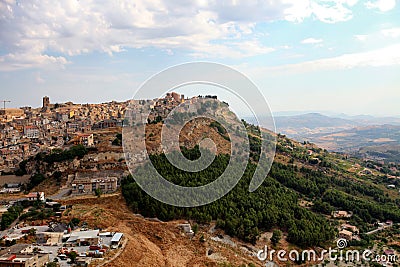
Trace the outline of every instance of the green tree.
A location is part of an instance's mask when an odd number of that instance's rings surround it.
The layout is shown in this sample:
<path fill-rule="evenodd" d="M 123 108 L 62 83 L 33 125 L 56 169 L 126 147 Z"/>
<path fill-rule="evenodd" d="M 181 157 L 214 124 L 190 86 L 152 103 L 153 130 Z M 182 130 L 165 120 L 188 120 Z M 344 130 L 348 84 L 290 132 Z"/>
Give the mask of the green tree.
<path fill-rule="evenodd" d="M 80 219 L 79 219 L 75 217 L 71 219 L 70 224 L 70 225 L 74 226 L 78 226 L 80 222 Z"/>
<path fill-rule="evenodd" d="M 76 261 L 76 259 L 78 255 L 75 251 L 71 251 L 68 255 L 69 259 L 70 257 L 71 263 L 75 263 Z"/>
<path fill-rule="evenodd" d="M 194 234 L 196 235 L 199 229 L 199 227 L 197 223 L 193 225 L 192 229 Z"/>
<path fill-rule="evenodd" d="M 60 183 L 62 178 L 62 173 L 59 171 L 55 171 L 53 175 L 54 179 L 56 179 L 57 183 Z"/>
<path fill-rule="evenodd" d="M 99 188 L 98 187 L 95 191 L 95 194 L 99 199 L 103 193 L 101 189 Z"/>
<path fill-rule="evenodd" d="M 278 244 L 282 237 L 282 232 L 279 230 L 274 230 L 271 239 L 272 244 L 275 246 Z"/>
<path fill-rule="evenodd" d="M 8 209 L 2 216 L 0 226 L 1 226 L 1 230 L 4 230 L 8 228 L 20 215 L 22 211 L 23 210 L 21 206 L 13 206 L 9 208 Z"/>
<path fill-rule="evenodd" d="M 199 241 L 204 243 L 206 241 L 204 236 L 202 233 L 199 240 L 201 240 Z"/>
<path fill-rule="evenodd" d="M 42 174 L 39 173 L 32 175 L 29 180 L 29 182 L 27 188 L 29 190 L 33 189 L 34 187 L 38 185 L 45 180 L 45 176 Z"/>

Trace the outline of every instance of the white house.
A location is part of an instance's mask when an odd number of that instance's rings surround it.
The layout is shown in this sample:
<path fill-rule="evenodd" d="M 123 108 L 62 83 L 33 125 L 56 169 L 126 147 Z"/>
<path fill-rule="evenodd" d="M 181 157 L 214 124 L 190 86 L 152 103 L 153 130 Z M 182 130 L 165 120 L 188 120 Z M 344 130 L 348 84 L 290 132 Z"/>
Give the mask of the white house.
<path fill-rule="evenodd" d="M 26 194 L 26 199 L 27 197 L 28 201 L 34 201 L 38 200 L 44 202 L 45 202 L 45 196 L 44 192 L 32 192 L 27 195 Z"/>

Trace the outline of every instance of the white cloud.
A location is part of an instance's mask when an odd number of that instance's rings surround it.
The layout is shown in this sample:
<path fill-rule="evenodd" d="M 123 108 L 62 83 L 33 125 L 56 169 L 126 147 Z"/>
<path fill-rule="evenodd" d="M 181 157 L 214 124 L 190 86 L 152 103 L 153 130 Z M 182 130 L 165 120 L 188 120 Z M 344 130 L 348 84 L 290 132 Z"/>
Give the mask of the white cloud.
<path fill-rule="evenodd" d="M 313 2 L 311 5 L 313 12 L 314 16 L 319 20 L 326 23 L 334 23 L 347 21 L 353 18 L 352 10 L 348 8 L 349 5 L 347 1 L 325 1 L 327 2 L 317 3 Z"/>
<path fill-rule="evenodd" d="M 317 20 L 321 21 L 325 23 L 333 23 L 342 22 L 350 20 L 353 16 L 351 8 L 356 4 L 357 4 L 358 0 L 306 0 L 302 1 L 294 0 L 285 0 L 283 1 L 291 5 L 285 10 L 285 18 L 290 21 L 297 22 L 301 22 L 305 19 L 311 17 Z"/>
<path fill-rule="evenodd" d="M 81 1 L 72 0 L 66 1 L 48 1 L 40 0 L 24 1 L 2 0 L 0 4 L 0 45 L 3 49 L 0 59 L 1 69 L 12 69 L 46 66 L 51 63 L 58 65 L 68 63 L 63 55 L 73 56 L 96 51 L 109 54 L 118 53 L 130 48 L 155 47 L 167 51 L 179 48 L 187 50 L 194 54 L 211 57 L 217 56 L 230 56 L 227 52 L 231 51 L 235 57 L 246 56 L 267 53 L 273 49 L 250 39 L 253 33 L 256 22 L 276 20 L 283 18 L 283 11 L 287 6 L 276 0 L 266 1 L 199 1 L 195 2 L 154 0 L 138 1 L 123 0 L 119 1 L 99 1 L 95 0 Z M 26 61 L 22 55 L 27 56 Z M 61 56 L 51 56 L 55 54 Z"/>
<path fill-rule="evenodd" d="M 307 18 L 329 23 L 347 21 L 352 18 L 352 7 L 357 4 L 358 0 L 271 0 L 267 1 L 249 0 L 200 0 L 194 1 L 172 0 L 144 0 L 140 1 L 122 0 L 115 1 L 95 0 L 80 1 L 74 0 L 55 1 L 43 0 L 0 0 L 0 48 L 0 70 L 9 70 L 55 66 L 59 67 L 68 63 L 72 56 L 95 52 L 111 54 L 120 53 L 130 48 L 138 49 L 146 47 L 153 47 L 167 52 L 181 49 L 197 57 L 246 57 L 268 53 L 275 50 L 257 39 L 256 25 L 260 23 L 281 20 L 300 22 Z M 268 34 L 264 34 L 262 38 L 267 38 Z"/>
<path fill-rule="evenodd" d="M 301 22 L 306 18 L 310 17 L 312 15 L 313 11 L 311 10 L 310 1 L 302 1 L 290 0 L 286 0 L 289 6 L 285 11 L 285 19 L 289 21 L 296 22 Z"/>
<path fill-rule="evenodd" d="M 250 57 L 262 54 L 266 54 L 275 51 L 275 48 L 266 47 L 261 44 L 255 40 L 248 40 L 250 41 L 234 42 L 227 43 L 221 44 L 215 44 L 211 45 L 211 44 L 207 47 L 195 48 L 194 51 L 202 51 L 200 52 L 194 52 L 190 55 L 197 58 L 205 58 L 213 56 L 213 57 L 228 58 L 226 57 L 233 58 Z"/>
<path fill-rule="evenodd" d="M 391 10 L 395 8 L 396 4 L 396 0 L 377 0 L 373 1 L 369 1 L 364 5 L 369 9 L 373 9 L 378 10 L 382 12 L 386 12 Z"/>
<path fill-rule="evenodd" d="M 41 67 L 42 68 L 63 68 L 65 64 L 71 63 L 64 57 L 58 57 L 40 54 L 18 53 L 11 53 L 0 57 L 0 71 L 11 71 L 20 69 Z"/>
<path fill-rule="evenodd" d="M 371 34 L 364 34 L 354 35 L 354 38 L 359 41 L 362 42 L 371 41 L 369 40 L 378 39 L 384 37 L 388 38 L 392 38 L 394 39 L 400 37 L 400 27 L 396 27 L 392 28 L 389 28 L 383 29 L 379 31 L 370 33 Z"/>
<path fill-rule="evenodd" d="M 322 39 L 308 38 L 301 41 L 302 44 L 318 44 L 323 42 L 323 40 Z"/>
<path fill-rule="evenodd" d="M 308 61 L 296 64 L 291 64 L 277 67 L 269 68 L 269 71 L 284 71 L 303 72 L 324 70 L 345 69 L 349 69 L 359 67 L 378 67 L 387 66 L 400 65 L 400 43 L 393 45 L 387 47 L 366 52 L 354 53 L 350 54 L 346 54 L 339 56 L 330 58 L 326 58 L 310 61 Z"/>
<path fill-rule="evenodd" d="M 400 27 L 396 28 L 391 28 L 382 30 L 381 32 L 385 37 L 389 37 L 394 38 L 400 37 Z"/>
<path fill-rule="evenodd" d="M 267 73 L 271 73 L 274 75 L 282 75 L 286 76 L 290 73 L 302 73 L 331 70 L 343 70 L 356 68 L 369 67 L 400 66 L 400 43 L 379 49 L 378 49 L 365 52 L 346 54 L 334 57 L 317 59 L 318 60 L 305 61 L 294 64 L 289 64 L 278 66 L 259 67 L 255 68 L 245 66 L 241 66 L 241 70 L 246 73 L 250 73 L 255 76 L 259 76 L 263 77 Z"/>

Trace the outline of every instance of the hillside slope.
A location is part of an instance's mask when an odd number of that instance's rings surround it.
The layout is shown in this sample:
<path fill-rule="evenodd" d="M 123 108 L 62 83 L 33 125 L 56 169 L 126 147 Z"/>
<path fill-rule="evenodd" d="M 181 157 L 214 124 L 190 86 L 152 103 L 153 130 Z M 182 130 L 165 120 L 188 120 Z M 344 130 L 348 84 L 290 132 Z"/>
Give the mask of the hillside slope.
<path fill-rule="evenodd" d="M 156 216 L 164 220 L 168 220 L 180 218 L 191 219 L 204 223 L 208 223 L 214 220 L 220 228 L 232 235 L 253 243 L 257 241 L 260 233 L 278 227 L 288 234 L 286 239 L 291 243 L 304 247 L 322 245 L 337 236 L 337 232 L 334 221 L 326 218 L 335 210 L 342 209 L 351 211 L 354 215 L 350 221 L 365 231 L 372 227 L 375 222 L 389 220 L 400 223 L 399 197 L 398 193 L 387 188 L 388 183 L 398 183 L 397 179 L 392 181 L 385 179 L 384 174 L 375 171 L 365 174 L 364 169 L 366 164 L 354 158 L 349 159 L 337 154 L 330 153 L 311 144 L 300 144 L 283 136 L 279 136 L 276 158 L 270 173 L 262 186 L 254 193 L 248 193 L 248 185 L 255 167 L 255 162 L 249 162 L 247 171 L 233 191 L 219 200 L 209 205 L 191 209 L 182 209 L 166 205 L 151 198 L 138 187 L 133 179 L 126 179 L 123 184 L 123 193 L 129 205 L 135 212 L 139 212 L 149 216 Z M 170 166 L 163 154 L 152 157 L 153 163 L 158 170 L 165 177 L 176 184 L 188 186 L 195 186 L 210 182 L 217 177 L 226 165 L 228 159 L 222 155 L 218 156 L 209 169 L 201 173 L 191 174 L 184 173 Z M 256 128 L 249 125 L 248 129 L 252 136 L 257 135 Z M 140 167 L 136 175 L 148 177 L 149 173 L 143 172 Z M 252 146 L 256 151 L 259 140 L 252 138 Z M 301 200 L 310 203 L 307 208 L 300 205 Z"/>

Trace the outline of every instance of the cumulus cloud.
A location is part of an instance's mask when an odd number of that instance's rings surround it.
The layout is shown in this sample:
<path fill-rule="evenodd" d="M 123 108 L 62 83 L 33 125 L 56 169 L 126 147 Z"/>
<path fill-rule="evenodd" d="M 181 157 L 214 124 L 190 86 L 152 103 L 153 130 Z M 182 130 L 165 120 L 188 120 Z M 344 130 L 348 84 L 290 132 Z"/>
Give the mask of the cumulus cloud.
<path fill-rule="evenodd" d="M 350 20 L 352 16 L 351 8 L 356 4 L 358 0 L 307 0 L 303 1 L 293 0 L 271 0 L 267 1 L 251 0 L 198 0 L 194 1 L 172 0 L 148 0 L 144 1 L 118 0 L 113 1 L 99 0 L 89 0 L 85 1 L 69 0 L 52 1 L 44 0 L 0 0 L 0 45 L 3 49 L 0 53 L 0 70 L 26 68 L 44 67 L 52 65 L 59 67 L 73 61 L 71 57 L 95 51 L 108 54 L 119 53 L 131 48 L 155 47 L 168 53 L 177 49 L 182 49 L 197 57 L 246 57 L 268 53 L 275 50 L 264 43 L 254 39 L 255 28 L 258 23 L 284 20 L 300 22 L 307 18 L 318 20 L 328 23 L 332 23 Z"/>
<path fill-rule="evenodd" d="M 277 1 L 168 1 L 157 0 L 135 1 L 126 0 L 116 1 L 97 1 L 93 0 L 83 1 L 44 1 L 40 0 L 22 1 L 2 0 L 0 4 L 0 44 L 4 52 L 0 56 L 1 69 L 14 69 L 47 65 L 52 63 L 57 65 L 68 63 L 67 57 L 88 53 L 95 51 L 111 54 L 121 52 L 129 48 L 156 47 L 168 52 L 178 48 L 184 48 L 194 54 L 206 56 L 226 56 L 230 50 L 236 57 L 267 53 L 274 50 L 249 38 L 252 33 L 256 21 L 268 21 L 282 18 L 284 5 Z"/>
<path fill-rule="evenodd" d="M 382 12 L 386 12 L 391 10 L 395 8 L 396 4 L 396 0 L 377 0 L 373 1 L 369 1 L 364 5 L 369 9 L 373 9 L 378 10 Z"/>
<path fill-rule="evenodd" d="M 69 62 L 66 58 L 61 56 L 57 57 L 43 54 L 18 53 L 17 53 L 10 53 L 0 57 L 0 71 L 10 71 L 28 68 L 33 68 L 37 67 L 46 68 L 58 68 L 62 69 L 65 65 L 69 63 Z"/>
<path fill-rule="evenodd" d="M 305 19 L 311 17 L 317 20 L 321 21 L 325 23 L 333 23 L 342 22 L 350 20 L 353 16 L 351 8 L 357 4 L 358 0 L 307 0 L 303 1 L 293 0 L 285 0 L 283 1 L 291 5 L 285 11 L 285 18 L 290 21 L 297 22 L 301 22 Z"/>

